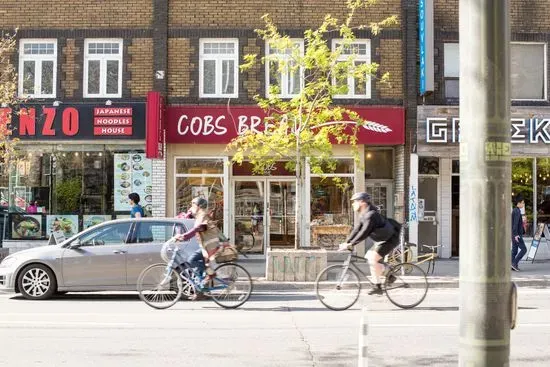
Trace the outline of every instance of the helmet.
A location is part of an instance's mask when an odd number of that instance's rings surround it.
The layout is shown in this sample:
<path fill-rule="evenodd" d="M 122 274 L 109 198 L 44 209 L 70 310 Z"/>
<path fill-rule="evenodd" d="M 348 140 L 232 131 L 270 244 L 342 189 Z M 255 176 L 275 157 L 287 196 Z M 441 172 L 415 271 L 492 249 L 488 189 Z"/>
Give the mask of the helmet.
<path fill-rule="evenodd" d="M 191 203 L 194 204 L 196 204 L 199 208 L 206 209 L 208 205 L 208 204 L 207 200 L 201 197 L 196 197 L 198 198 L 194 198 Z"/>
<path fill-rule="evenodd" d="M 352 196 L 350 200 L 353 201 L 360 200 L 358 201 L 370 202 L 371 200 L 371 196 L 366 192 L 357 192 Z"/>

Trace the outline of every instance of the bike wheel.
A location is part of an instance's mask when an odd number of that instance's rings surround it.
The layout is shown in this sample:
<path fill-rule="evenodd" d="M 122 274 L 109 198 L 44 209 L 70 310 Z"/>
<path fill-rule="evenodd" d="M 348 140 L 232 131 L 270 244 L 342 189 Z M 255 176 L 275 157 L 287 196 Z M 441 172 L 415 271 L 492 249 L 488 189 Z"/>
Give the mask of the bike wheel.
<path fill-rule="evenodd" d="M 137 282 L 137 289 L 140 299 L 151 307 L 158 309 L 165 309 L 174 305 L 180 298 L 183 292 L 183 281 L 177 272 L 165 264 L 154 264 L 144 269 L 140 275 Z"/>
<path fill-rule="evenodd" d="M 384 287 L 387 298 L 395 305 L 400 308 L 407 309 L 415 307 L 421 303 L 425 298 L 428 290 L 428 283 L 426 274 L 419 266 L 408 263 L 404 263 L 393 266 L 386 276 Z"/>
<path fill-rule="evenodd" d="M 249 298 L 251 294 L 253 286 L 250 275 L 246 269 L 235 263 L 227 263 L 221 265 L 214 270 L 216 274 L 210 285 L 206 290 L 214 302 L 224 308 L 231 309 L 237 308 L 246 302 Z"/>
<path fill-rule="evenodd" d="M 316 295 L 320 302 L 329 309 L 338 311 L 347 309 L 354 305 L 358 300 L 361 288 L 359 277 L 353 269 L 339 265 L 332 265 L 321 271 L 318 276 L 315 283 L 315 289 Z"/>

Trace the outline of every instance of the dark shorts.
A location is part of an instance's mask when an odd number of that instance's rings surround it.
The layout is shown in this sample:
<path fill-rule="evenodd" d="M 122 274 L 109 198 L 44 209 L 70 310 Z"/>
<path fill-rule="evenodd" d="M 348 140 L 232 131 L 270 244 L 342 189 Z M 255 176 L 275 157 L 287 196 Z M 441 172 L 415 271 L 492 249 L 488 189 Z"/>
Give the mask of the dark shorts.
<path fill-rule="evenodd" d="M 395 235 L 386 241 L 384 241 L 376 242 L 371 249 L 371 250 L 376 252 L 377 253 L 382 257 L 384 257 L 392 252 L 399 244 L 399 235 Z"/>

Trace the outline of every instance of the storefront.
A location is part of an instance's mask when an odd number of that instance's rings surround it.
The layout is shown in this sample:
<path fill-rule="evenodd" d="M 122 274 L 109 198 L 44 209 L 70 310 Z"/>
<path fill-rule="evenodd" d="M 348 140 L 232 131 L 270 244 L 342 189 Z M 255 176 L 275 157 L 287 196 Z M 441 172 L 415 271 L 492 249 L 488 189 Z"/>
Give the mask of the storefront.
<path fill-rule="evenodd" d="M 17 155 L 0 179 L 0 204 L 8 213 L 5 229 L 3 247 L 23 248 L 43 245 L 53 231 L 62 232 L 64 237 L 68 237 L 92 225 L 115 218 L 129 217 L 130 208 L 127 197 L 129 193 L 136 192 L 141 196 L 144 209 L 150 214 L 152 206 L 152 163 L 144 155 L 145 123 L 145 103 L 119 103 L 110 106 L 84 103 L 80 104 L 61 104 L 55 107 L 28 103 L 22 111 L 12 113 L 13 136 L 21 140 L 17 145 Z"/>
<path fill-rule="evenodd" d="M 429 245 L 441 245 L 439 255 L 445 258 L 459 255 L 459 209 L 460 205 L 459 124 L 459 106 L 418 106 L 418 138 L 417 153 L 411 156 L 410 206 L 413 217 L 409 218 L 411 222 L 411 242 Z M 531 236 L 538 222 L 549 220 L 550 212 L 545 214 L 541 204 L 550 199 L 550 107 L 511 107 L 512 176 L 512 195 L 523 194 L 526 203 L 527 237 Z M 537 258 L 546 255 L 539 252 Z M 510 208 L 512 208 L 512 198 L 510 198 Z"/>
<path fill-rule="evenodd" d="M 253 174 L 251 165 L 246 162 L 241 165 L 232 164 L 226 145 L 239 134 L 250 129 L 261 132 L 265 114 L 256 106 L 168 106 L 166 113 L 166 137 L 167 147 L 166 162 L 167 200 L 166 215 L 170 216 L 186 211 L 193 197 L 203 196 L 209 200 L 209 209 L 226 235 L 236 242 L 252 248 L 251 252 L 263 254 L 268 247 L 294 247 L 295 235 L 296 182 L 295 173 L 285 169 L 285 161 L 278 162 L 262 175 Z M 394 215 L 396 187 L 403 187 L 404 173 L 402 169 L 404 160 L 402 145 L 404 141 L 404 109 L 399 107 L 353 107 L 363 118 L 380 123 L 388 128 L 387 133 L 361 129 L 359 135 L 360 163 L 356 165 L 349 146 L 339 145 L 334 147 L 334 153 L 338 161 L 336 170 L 324 178 L 308 172 L 305 179 L 301 217 L 306 218 L 301 229 L 302 247 L 317 246 L 333 249 L 344 239 L 353 224 L 354 217 L 349 200 L 354 191 L 368 189 L 386 214 Z"/>

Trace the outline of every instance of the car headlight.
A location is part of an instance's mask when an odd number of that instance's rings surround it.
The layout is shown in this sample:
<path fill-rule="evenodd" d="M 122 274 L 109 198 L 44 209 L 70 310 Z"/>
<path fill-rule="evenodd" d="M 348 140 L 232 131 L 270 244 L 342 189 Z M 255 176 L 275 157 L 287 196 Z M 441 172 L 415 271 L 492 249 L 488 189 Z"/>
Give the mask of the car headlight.
<path fill-rule="evenodd" d="M 12 266 L 17 261 L 17 257 L 12 256 L 8 256 L 1 262 L 0 263 L 0 268 L 8 268 Z"/>

